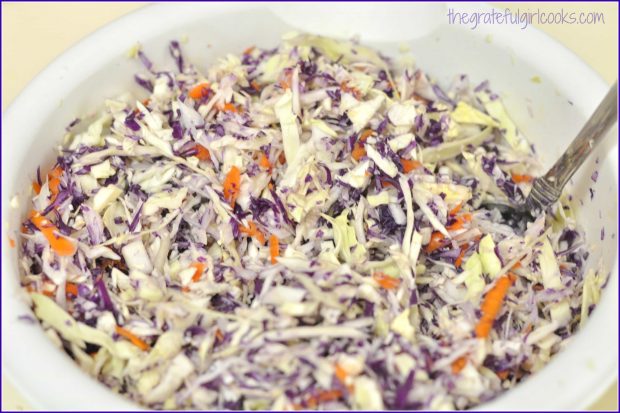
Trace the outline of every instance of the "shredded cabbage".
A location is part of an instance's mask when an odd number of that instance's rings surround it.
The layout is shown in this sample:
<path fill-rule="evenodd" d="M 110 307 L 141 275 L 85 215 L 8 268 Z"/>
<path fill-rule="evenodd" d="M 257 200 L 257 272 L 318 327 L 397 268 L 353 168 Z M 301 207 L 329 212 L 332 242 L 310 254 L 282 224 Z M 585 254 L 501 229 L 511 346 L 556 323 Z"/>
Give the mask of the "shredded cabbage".
<path fill-rule="evenodd" d="M 19 230 L 21 281 L 47 334 L 85 369 L 111 389 L 149 408 L 204 410 L 382 409 L 413 410 L 473 408 L 511 388 L 543 367 L 588 318 L 606 282 L 603 267 L 584 272 L 588 256 L 582 232 L 564 199 L 532 223 L 518 222 L 485 205 L 485 201 L 521 201 L 541 167 L 527 142 L 487 82 L 472 87 L 467 76 L 459 75 L 450 87 L 441 86 L 411 62 L 401 65 L 356 42 L 292 33 L 273 49 L 253 48 L 215 61 L 204 74 L 184 57 L 179 42 L 169 44 L 174 70 L 158 70 L 138 46 L 130 54 L 146 67 L 135 79 L 141 91 L 106 100 L 101 110 L 69 128 L 55 165 L 33 174 L 32 210 Z"/>

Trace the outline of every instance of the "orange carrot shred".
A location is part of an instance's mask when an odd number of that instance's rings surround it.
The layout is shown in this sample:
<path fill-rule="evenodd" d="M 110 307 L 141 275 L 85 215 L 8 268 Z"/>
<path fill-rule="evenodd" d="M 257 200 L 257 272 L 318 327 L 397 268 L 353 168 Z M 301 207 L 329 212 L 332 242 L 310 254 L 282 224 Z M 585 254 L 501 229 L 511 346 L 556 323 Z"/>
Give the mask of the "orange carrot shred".
<path fill-rule="evenodd" d="M 77 284 L 71 282 L 67 282 L 65 286 L 65 290 L 66 294 L 70 294 L 76 297 L 78 296 L 78 288 Z"/>
<path fill-rule="evenodd" d="M 293 409 L 298 410 L 309 409 L 313 409 L 317 407 L 319 403 L 323 403 L 337 400 L 343 397 L 342 391 L 336 389 L 331 390 L 322 390 L 315 394 L 310 396 L 304 401 L 300 404 L 293 404 Z"/>
<path fill-rule="evenodd" d="M 230 205 L 234 208 L 240 189 L 240 181 L 241 177 L 239 168 L 232 166 L 226 177 L 223 185 L 224 193 L 224 198 L 229 201 Z"/>
<path fill-rule="evenodd" d="M 411 171 L 421 167 L 422 165 L 419 161 L 415 160 L 411 160 L 403 159 L 401 157 L 401 164 L 405 173 L 407 173 L 411 172 Z"/>
<path fill-rule="evenodd" d="M 370 137 L 373 133 L 373 130 L 371 129 L 365 129 L 360 135 L 358 141 L 363 142 L 365 142 L 369 136 Z"/>
<path fill-rule="evenodd" d="M 243 51 L 243 55 L 248 55 L 252 53 L 255 48 L 255 46 L 251 46 L 247 48 Z"/>
<path fill-rule="evenodd" d="M 455 261 L 455 266 L 456 268 L 460 268 L 462 264 L 463 259 L 465 254 L 466 248 L 462 248 L 460 251 L 459 255 Z"/>
<path fill-rule="evenodd" d="M 259 84 L 254 80 L 253 79 L 250 83 L 250 86 L 256 91 L 260 91 L 261 88 Z"/>
<path fill-rule="evenodd" d="M 375 281 L 383 288 L 389 290 L 395 289 L 399 287 L 401 280 L 397 278 L 393 277 L 382 272 L 375 272 L 372 276 Z"/>
<path fill-rule="evenodd" d="M 508 370 L 504 370 L 502 371 L 496 372 L 496 375 L 502 380 L 506 380 L 509 374 L 509 372 Z"/>
<path fill-rule="evenodd" d="M 522 268 L 522 265 L 520 261 L 519 261 L 513 265 L 511 269 L 514 270 L 521 268 Z"/>
<path fill-rule="evenodd" d="M 60 166 L 56 166 L 48 175 L 48 184 L 50 192 L 52 195 L 52 200 L 55 198 L 59 191 L 60 179 L 64 171 Z"/>
<path fill-rule="evenodd" d="M 200 262 L 194 262 L 189 266 L 195 269 L 192 279 L 193 282 L 198 282 L 200 279 L 205 270 L 206 266 L 204 263 Z"/>
<path fill-rule="evenodd" d="M 223 342 L 225 337 L 224 336 L 222 332 L 218 327 L 215 332 L 215 336 L 218 341 L 219 342 Z"/>
<path fill-rule="evenodd" d="M 335 375 L 338 380 L 342 385 L 346 387 L 350 394 L 354 391 L 354 387 L 352 383 L 349 383 L 348 379 L 349 375 L 345 369 L 338 363 L 336 363 L 335 368 Z"/>
<path fill-rule="evenodd" d="M 49 220 L 36 211 L 32 211 L 30 214 L 30 220 L 46 238 L 50 244 L 51 248 L 60 256 L 70 256 L 74 255 L 77 249 L 76 245 L 69 239 L 59 235 L 57 235 L 58 230 Z"/>
<path fill-rule="evenodd" d="M 285 90 L 291 88 L 292 80 L 292 74 L 290 71 L 286 71 L 288 72 L 285 72 L 284 76 L 278 83 L 281 88 Z"/>
<path fill-rule="evenodd" d="M 195 86 L 189 91 L 188 96 L 193 99 L 197 100 L 203 98 L 207 96 L 210 88 L 210 84 L 208 82 L 204 82 Z"/>
<path fill-rule="evenodd" d="M 346 371 L 340 364 L 336 363 L 335 368 L 335 375 L 338 380 L 344 385 L 348 384 L 346 383 L 348 375 Z"/>
<path fill-rule="evenodd" d="M 449 231 L 455 231 L 462 228 L 463 228 L 465 222 L 470 222 L 472 218 L 472 215 L 468 213 L 465 213 L 456 218 L 455 222 L 454 222 L 445 228 Z"/>
<path fill-rule="evenodd" d="M 349 86 L 346 82 L 342 82 L 340 85 L 341 88 L 343 92 L 345 92 L 353 94 L 356 99 L 359 99 L 361 96 L 361 91 L 353 87 Z"/>
<path fill-rule="evenodd" d="M 475 333 L 478 338 L 485 338 L 489 335 L 492 325 L 500 310 L 504 299 L 510 286 L 514 283 L 516 277 L 513 273 L 508 273 L 497 280 L 495 285 L 488 291 L 483 300 L 481 307 L 482 316 L 475 328 Z"/>
<path fill-rule="evenodd" d="M 362 143 L 356 142 L 353 149 L 351 155 L 354 160 L 359 161 L 362 157 L 366 156 L 366 151 Z"/>
<path fill-rule="evenodd" d="M 115 328 L 116 333 L 128 340 L 137 347 L 143 351 L 147 351 L 151 348 L 146 342 L 128 330 L 124 328 L 117 325 Z"/>
<path fill-rule="evenodd" d="M 453 374 L 457 374 L 466 366 L 467 362 L 466 356 L 462 356 L 452 362 L 451 367 L 452 372 Z"/>
<path fill-rule="evenodd" d="M 203 146 L 199 144 L 195 144 L 195 148 L 197 151 L 196 155 L 195 155 L 198 159 L 202 161 L 206 161 L 211 159 L 211 156 L 209 150 Z"/>
<path fill-rule="evenodd" d="M 511 176 L 513 181 L 516 183 L 528 183 L 532 182 L 534 178 L 530 175 L 524 174 L 514 174 L 514 172 Z"/>
<path fill-rule="evenodd" d="M 266 154 L 265 153 L 261 153 L 259 161 L 259 165 L 264 168 L 270 170 L 272 166 Z"/>
<path fill-rule="evenodd" d="M 33 191 L 38 195 L 40 193 L 41 187 L 38 182 L 34 181 L 32 184 Z"/>
<path fill-rule="evenodd" d="M 235 105 L 231 103 L 226 103 L 222 106 L 221 106 L 220 110 L 226 112 L 231 112 L 235 113 L 239 112 L 238 108 Z"/>
<path fill-rule="evenodd" d="M 326 391 L 319 392 L 316 398 L 319 402 L 324 402 L 333 401 L 338 399 L 342 397 L 342 392 L 339 390 L 328 390 Z"/>
<path fill-rule="evenodd" d="M 432 233 L 431 238 L 425 249 L 425 253 L 429 254 L 438 249 L 443 245 L 444 236 L 441 232 L 436 231 Z"/>
<path fill-rule="evenodd" d="M 462 202 L 461 202 L 458 204 L 453 208 L 449 211 L 449 215 L 452 216 L 456 215 L 461 209 L 464 203 Z"/>
<path fill-rule="evenodd" d="M 365 130 L 361 132 L 359 137 L 357 141 L 354 145 L 351 155 L 354 160 L 359 161 L 362 157 L 366 156 L 366 151 L 364 146 L 364 142 L 366 142 L 367 138 L 373 134 L 373 130 L 369 129 L 365 129 Z"/>
<path fill-rule="evenodd" d="M 277 236 L 275 235 L 271 235 L 269 241 L 271 263 L 276 265 L 277 261 L 277 256 L 278 258 L 280 254 L 279 247 L 279 240 Z"/>
<path fill-rule="evenodd" d="M 266 240 L 264 234 L 257 228 L 256 224 L 252 221 L 248 221 L 248 227 L 242 226 L 239 227 L 239 231 L 248 235 L 255 238 L 261 245 L 265 245 L 264 244 Z"/>
<path fill-rule="evenodd" d="M 10 248 L 14 248 L 16 247 L 16 243 L 15 240 L 9 237 L 9 244 Z"/>
<path fill-rule="evenodd" d="M 282 165 L 286 163 L 286 157 L 284 152 L 281 152 L 278 158 L 279 161 Z"/>

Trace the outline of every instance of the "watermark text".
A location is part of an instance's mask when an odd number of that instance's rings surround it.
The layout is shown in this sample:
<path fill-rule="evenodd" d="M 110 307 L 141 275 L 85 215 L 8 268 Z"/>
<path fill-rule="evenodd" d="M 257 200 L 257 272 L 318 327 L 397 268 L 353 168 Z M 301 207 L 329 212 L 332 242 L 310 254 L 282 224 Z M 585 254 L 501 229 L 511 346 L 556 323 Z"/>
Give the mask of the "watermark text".
<path fill-rule="evenodd" d="M 504 24 L 517 25 L 523 30 L 531 25 L 562 24 L 574 25 L 605 24 L 605 17 L 603 12 L 585 12 L 567 11 L 562 8 L 558 11 L 552 12 L 536 10 L 537 11 L 523 11 L 518 9 L 514 12 L 507 8 L 503 10 L 493 9 L 485 11 L 475 12 L 470 12 L 456 11 L 452 8 L 449 8 L 447 16 L 450 24 L 468 25 L 473 31 L 480 25 L 487 25 Z"/>

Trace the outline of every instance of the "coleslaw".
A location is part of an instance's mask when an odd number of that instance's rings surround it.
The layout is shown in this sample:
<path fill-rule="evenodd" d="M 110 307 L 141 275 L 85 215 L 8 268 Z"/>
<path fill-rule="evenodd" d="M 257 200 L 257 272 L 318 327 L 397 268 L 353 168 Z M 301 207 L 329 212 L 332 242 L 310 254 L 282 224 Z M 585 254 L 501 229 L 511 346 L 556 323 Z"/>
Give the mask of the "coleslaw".
<path fill-rule="evenodd" d="M 174 70 L 158 70 L 138 46 L 131 52 L 145 67 L 135 78 L 143 95 L 126 94 L 106 101 L 101 112 L 72 122 L 59 150 L 56 164 L 33 182 L 32 210 L 23 222 L 19 246 L 22 283 L 47 334 L 84 369 L 110 388 L 152 409 L 468 409 L 491 399 L 540 369 L 567 344 L 598 302 L 607 277 L 599 270 L 583 271 L 589 253 L 567 198 L 531 222 L 519 222 L 485 206 L 487 202 L 522 202 L 540 165 L 533 150 L 487 82 L 472 86 L 467 75 L 459 75 L 445 91 L 419 67 L 395 61 L 355 42 L 291 33 L 274 49 L 249 48 L 240 55 L 226 55 L 203 73 L 184 58 L 178 41 L 169 43 Z"/>

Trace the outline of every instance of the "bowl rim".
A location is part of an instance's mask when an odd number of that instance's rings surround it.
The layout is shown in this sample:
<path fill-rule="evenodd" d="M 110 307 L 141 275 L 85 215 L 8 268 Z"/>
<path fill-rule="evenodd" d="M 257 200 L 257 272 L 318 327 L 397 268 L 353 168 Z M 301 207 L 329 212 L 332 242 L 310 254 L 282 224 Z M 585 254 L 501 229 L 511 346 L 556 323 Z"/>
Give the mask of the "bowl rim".
<path fill-rule="evenodd" d="M 63 72 L 75 75 L 69 83 L 73 86 L 113 57 L 118 55 L 119 47 L 114 45 L 94 54 L 90 45 L 112 43 L 111 39 L 118 38 L 128 26 L 142 25 L 138 36 L 146 42 L 157 33 L 172 29 L 180 23 L 171 18 L 154 30 L 147 29 L 149 20 L 155 18 L 161 21 L 161 15 L 180 17 L 191 6 L 198 16 L 203 13 L 226 13 L 257 8 L 254 3 L 234 3 L 182 4 L 160 3 L 141 7 L 118 18 L 91 33 L 62 53 L 32 79 L 3 112 L 2 138 L 2 201 L 3 221 L 6 214 L 5 206 L 12 195 L 5 189 L 10 171 L 5 171 L 6 137 L 12 129 L 11 124 L 23 124 L 29 116 L 29 102 L 35 101 L 35 91 L 48 90 L 50 81 Z M 34 378 L 20 367 L 19 358 L 14 357 L 16 351 L 31 352 L 33 358 L 37 359 L 37 352 L 50 354 L 52 359 L 45 367 L 49 374 L 67 367 L 71 382 L 80 384 L 84 393 L 73 407 L 105 406 L 114 410 L 134 410 L 142 407 L 114 393 L 82 371 L 75 363 L 63 354 L 47 339 L 42 343 L 26 342 L 18 343 L 5 339 L 12 334 L 5 328 L 10 314 L 27 312 L 28 307 L 14 292 L 15 287 L 7 277 L 2 277 L 2 371 L 33 408 L 61 408 L 58 399 L 50 403 L 63 387 L 64 380 L 48 381 L 49 375 Z M 574 102 L 580 112 L 587 113 L 594 107 L 607 88 L 600 75 L 579 58 L 574 52 L 536 28 L 530 27 L 517 42 L 523 44 L 537 44 L 536 50 L 531 50 L 533 60 L 550 51 L 572 68 L 573 73 L 587 80 L 591 89 L 590 94 Z M 574 338 L 572 344 L 554 357 L 548 366 L 519 385 L 489 402 L 478 406 L 478 410 L 504 409 L 521 398 L 530 396 L 527 391 L 547 376 L 547 381 L 560 375 L 551 373 L 550 365 L 556 365 L 555 371 L 561 374 L 564 370 L 559 363 L 576 355 L 578 341 L 582 349 L 587 349 L 588 336 L 596 329 L 595 324 L 604 326 L 604 321 L 599 308 L 583 329 Z M 567 398 L 563 405 L 568 408 L 586 408 L 617 378 L 618 353 L 609 358 L 611 369 L 599 372 L 596 379 L 590 378 L 578 386 L 569 381 L 566 388 Z M 615 286 L 614 291 L 605 293 L 599 306 L 614 311 L 616 333 L 613 338 L 617 346 L 618 295 L 617 291 L 618 261 L 617 256 L 611 268 L 611 281 L 608 287 Z M 62 65 L 84 55 L 93 57 L 85 69 L 67 69 Z M 4 261 L 12 259 L 7 249 L 3 247 L 2 258 L 2 272 L 10 273 Z M 618 168 L 618 155 L 615 149 L 607 158 L 616 172 Z M 31 338 L 45 337 L 43 330 L 38 327 L 24 335 Z M 55 105 L 51 102 L 39 104 L 43 113 L 48 113 Z M 491 27 L 481 27 L 481 32 L 487 30 L 500 38 L 507 34 L 498 32 Z M 462 9 L 473 6 L 456 3 L 446 3 L 447 7 Z M 523 408 L 535 406 L 531 400 Z M 476 4 L 477 9 L 491 6 Z M 259 6 L 271 8 L 271 3 Z M 559 90 L 569 96 L 567 90 Z M 618 187 L 618 175 L 614 183 Z"/>

